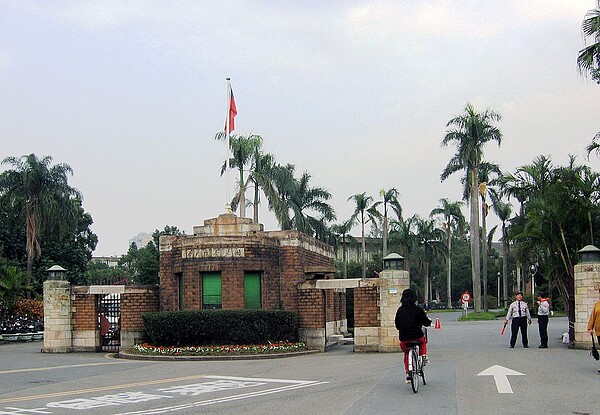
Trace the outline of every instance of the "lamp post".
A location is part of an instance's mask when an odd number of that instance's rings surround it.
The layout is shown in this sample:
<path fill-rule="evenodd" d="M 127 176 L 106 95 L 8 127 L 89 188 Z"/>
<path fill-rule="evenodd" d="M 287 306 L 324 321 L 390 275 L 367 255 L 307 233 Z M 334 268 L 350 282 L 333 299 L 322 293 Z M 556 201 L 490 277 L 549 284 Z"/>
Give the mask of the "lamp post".
<path fill-rule="evenodd" d="M 500 305 L 500 289 L 501 275 L 499 271 L 497 274 L 497 294 L 498 292 L 497 299 L 497 306 L 499 309 Z"/>
<path fill-rule="evenodd" d="M 532 298 L 536 297 L 535 296 L 535 275 L 537 272 L 538 267 L 537 266 L 536 264 L 532 264 L 530 267 L 531 279 L 531 290 Z"/>

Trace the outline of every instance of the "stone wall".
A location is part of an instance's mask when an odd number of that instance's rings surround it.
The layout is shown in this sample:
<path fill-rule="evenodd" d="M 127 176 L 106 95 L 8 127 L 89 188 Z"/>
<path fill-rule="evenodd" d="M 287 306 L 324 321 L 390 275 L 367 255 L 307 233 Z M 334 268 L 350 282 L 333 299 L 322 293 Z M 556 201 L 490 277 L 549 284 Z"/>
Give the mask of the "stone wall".
<path fill-rule="evenodd" d="M 591 348 L 591 337 L 587 331 L 587 324 L 595 303 L 600 300 L 598 293 L 600 286 L 600 263 L 581 263 L 574 266 L 575 292 L 575 347 L 588 349 Z"/>
<path fill-rule="evenodd" d="M 44 343 L 43 352 L 54 353 L 73 352 L 72 339 L 72 329 L 73 331 L 72 319 L 71 284 L 67 281 L 57 280 L 48 280 L 43 283 L 44 305 Z"/>

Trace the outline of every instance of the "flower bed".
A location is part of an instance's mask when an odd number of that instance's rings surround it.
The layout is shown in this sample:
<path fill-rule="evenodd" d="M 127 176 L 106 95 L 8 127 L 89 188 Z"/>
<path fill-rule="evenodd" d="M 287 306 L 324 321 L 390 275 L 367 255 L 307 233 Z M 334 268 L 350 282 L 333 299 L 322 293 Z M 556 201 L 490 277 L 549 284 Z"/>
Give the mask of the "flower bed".
<path fill-rule="evenodd" d="M 276 342 L 259 345 L 232 345 L 210 346 L 197 346 L 181 347 L 177 346 L 163 347 L 164 346 L 156 347 L 146 343 L 134 346 L 131 352 L 135 354 L 155 356 L 224 356 L 247 355 L 274 354 L 298 352 L 307 350 L 306 344 L 302 342 L 297 343 L 285 342 Z"/>

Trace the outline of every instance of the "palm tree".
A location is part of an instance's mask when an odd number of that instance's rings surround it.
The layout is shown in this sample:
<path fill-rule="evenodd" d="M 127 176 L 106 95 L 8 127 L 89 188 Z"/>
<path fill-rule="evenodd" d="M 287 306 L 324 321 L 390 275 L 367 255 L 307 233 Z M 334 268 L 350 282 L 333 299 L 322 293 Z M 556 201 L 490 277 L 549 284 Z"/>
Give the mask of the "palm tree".
<path fill-rule="evenodd" d="M 447 305 L 450 309 L 452 305 L 451 292 L 451 253 L 452 229 L 457 228 L 461 234 L 465 223 L 465 219 L 461 209 L 464 203 L 460 201 L 451 202 L 445 198 L 439 200 L 441 206 L 433 209 L 430 214 L 430 217 L 438 216 L 442 215 L 443 219 L 442 225 L 446 232 L 447 268 Z"/>
<path fill-rule="evenodd" d="M 350 238 L 354 239 L 349 235 L 351 230 L 354 225 L 354 220 L 351 218 L 340 224 L 335 224 L 331 226 L 331 230 L 339 239 L 341 236 L 342 248 L 343 272 L 343 278 L 347 279 L 347 247 L 346 238 Z"/>
<path fill-rule="evenodd" d="M 589 157 L 592 152 L 595 152 L 597 157 L 600 157 L 600 130 L 593 138 L 591 144 L 588 145 L 585 149 L 587 153 L 588 159 L 589 161 Z"/>
<path fill-rule="evenodd" d="M 454 117 L 446 125 L 450 127 L 442 141 L 442 145 L 446 146 L 452 143 L 456 143 L 456 153 L 445 168 L 441 175 L 442 182 L 455 172 L 464 171 L 467 180 L 470 184 L 470 222 L 471 256 L 473 295 L 475 307 L 475 312 L 481 312 L 480 246 L 478 188 L 479 167 L 483 159 L 483 146 L 490 141 L 496 141 L 501 144 L 502 134 L 500 130 L 491 124 L 500 121 L 501 117 L 498 113 L 489 110 L 479 113 L 469 102 L 465 108 L 464 114 Z"/>
<path fill-rule="evenodd" d="M 262 137 L 258 135 L 242 136 L 244 135 L 232 135 L 229 142 L 230 144 L 231 155 L 229 162 L 225 160 L 221 168 L 221 177 L 227 170 L 227 168 L 237 168 L 238 172 L 238 186 L 237 191 L 231 202 L 232 207 L 239 205 L 239 217 L 246 217 L 246 202 L 245 193 L 248 186 L 248 181 L 245 177 L 245 170 L 248 165 L 252 163 L 255 152 L 262 146 Z M 222 132 L 216 134 L 215 139 L 221 141 L 226 140 L 226 134 Z"/>
<path fill-rule="evenodd" d="M 277 192 L 274 180 L 276 165 L 275 160 L 273 155 L 269 153 L 263 153 L 259 147 L 255 147 L 252 159 L 252 166 L 249 174 L 248 181 L 252 183 L 254 188 L 254 198 L 252 203 L 253 207 L 253 219 L 254 223 L 259 223 L 260 190 L 262 189 L 270 205 L 276 205 L 280 203 Z"/>
<path fill-rule="evenodd" d="M 397 244 L 399 253 L 405 258 L 405 269 L 410 271 L 411 267 L 411 258 L 418 248 L 418 242 L 414 233 L 413 229 L 418 218 L 417 214 L 412 216 L 412 217 L 399 221 L 392 220 L 390 224 L 390 232 L 389 234 L 390 244 L 395 245 Z"/>
<path fill-rule="evenodd" d="M 485 311 L 488 311 L 487 297 L 488 271 L 488 244 L 485 239 L 487 234 L 487 217 L 489 210 L 489 206 L 487 202 L 487 196 L 489 192 L 492 198 L 493 199 L 497 198 L 497 192 L 494 186 L 496 185 L 501 174 L 499 167 L 497 164 L 486 162 L 482 162 L 479 171 L 479 193 L 481 200 L 481 213 L 482 229 L 481 234 L 484 239 L 484 243 L 482 245 L 482 263 L 483 297 L 483 307 Z"/>
<path fill-rule="evenodd" d="M 3 301 L 7 309 L 11 309 L 16 304 L 18 299 L 25 294 L 30 292 L 34 289 L 28 284 L 28 274 L 20 270 L 14 266 L 2 266 L 0 269 L 0 305 Z"/>
<path fill-rule="evenodd" d="M 320 187 L 310 187 L 310 181 L 311 175 L 305 171 L 299 179 L 293 179 L 283 191 L 283 200 L 293 214 L 289 220 L 290 229 L 295 229 L 312 236 L 318 236 L 320 229 L 325 228 L 324 224 L 336 219 L 335 211 L 327 201 L 332 197 L 328 191 Z M 318 218 L 310 215 L 310 212 L 315 212 L 319 214 Z"/>
<path fill-rule="evenodd" d="M 388 222 L 388 206 L 393 210 L 399 220 L 401 220 L 402 210 L 401 206 L 398 200 L 399 193 L 394 187 L 388 190 L 382 189 L 380 193 L 382 200 L 376 202 L 372 207 L 378 207 L 379 205 L 383 205 L 383 212 L 384 210 L 383 219 L 383 257 L 387 256 Z"/>
<path fill-rule="evenodd" d="M 582 202 L 586 205 L 587 211 L 587 217 L 590 237 L 589 242 L 592 246 L 594 243 L 594 237 L 592 215 L 593 207 L 597 205 L 600 198 L 600 174 L 596 173 L 588 166 L 579 166 L 578 171 L 578 175 L 581 181 L 580 191 L 581 191 Z"/>
<path fill-rule="evenodd" d="M 431 302 L 429 278 L 429 269 L 431 261 L 440 254 L 445 254 L 446 252 L 443 244 L 444 234 L 443 230 L 435 226 L 435 221 L 431 219 L 423 219 L 419 217 L 415 217 L 416 235 L 418 243 L 421 248 L 420 253 L 420 258 L 423 265 L 424 277 L 424 299 Z"/>
<path fill-rule="evenodd" d="M 31 277 L 34 260 L 40 258 L 42 251 L 41 234 L 44 227 L 54 226 L 60 231 L 75 221 L 75 204 L 71 203 L 72 198 L 82 199 L 80 192 L 69 185 L 67 175 L 73 173 L 72 168 L 66 164 L 59 164 L 51 165 L 52 157 L 48 156 L 38 159 L 34 153 L 20 158 L 14 157 L 7 157 L 1 163 L 11 165 L 14 169 L 4 171 L 0 176 L 0 195 L 5 198 L 17 209 L 22 209 L 25 213 L 27 265 L 28 280 L 27 285 L 31 285 Z"/>
<path fill-rule="evenodd" d="M 512 213 L 512 205 L 499 200 L 493 204 L 494 211 L 500 220 L 502 225 L 501 229 L 502 233 L 502 249 L 503 267 L 502 271 L 503 279 L 503 306 L 507 308 L 508 290 L 508 251 L 509 247 L 508 240 L 507 223 L 509 220 Z"/>
<path fill-rule="evenodd" d="M 581 50 L 579 52 L 577 59 L 577 64 L 581 73 L 589 73 L 596 82 L 600 83 L 600 0 L 598 3 L 598 8 L 588 11 L 582 24 L 582 32 L 586 46 Z M 590 43 L 588 44 L 588 38 Z"/>
<path fill-rule="evenodd" d="M 362 256 L 361 260 L 362 264 L 362 277 L 366 279 L 366 252 L 365 229 L 365 224 L 369 221 L 375 221 L 380 215 L 376 208 L 372 205 L 373 199 L 371 196 L 367 196 L 365 191 L 362 193 L 353 195 L 348 198 L 347 201 L 353 200 L 355 203 L 355 210 L 351 218 L 353 221 L 358 218 L 361 227 L 362 249 Z"/>

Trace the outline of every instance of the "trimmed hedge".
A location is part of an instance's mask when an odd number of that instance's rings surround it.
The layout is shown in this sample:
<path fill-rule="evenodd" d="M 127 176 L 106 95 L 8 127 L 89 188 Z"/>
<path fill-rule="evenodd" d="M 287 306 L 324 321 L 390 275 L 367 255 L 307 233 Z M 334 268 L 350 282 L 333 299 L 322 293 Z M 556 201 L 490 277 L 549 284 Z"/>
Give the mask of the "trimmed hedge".
<path fill-rule="evenodd" d="M 298 326 L 297 317 L 293 312 L 281 310 L 186 310 L 184 311 L 174 311 L 152 312 L 143 314 L 143 319 L 149 343 L 155 346 L 184 346 L 221 345 L 238 345 L 259 344 L 282 341 L 297 341 Z"/>

